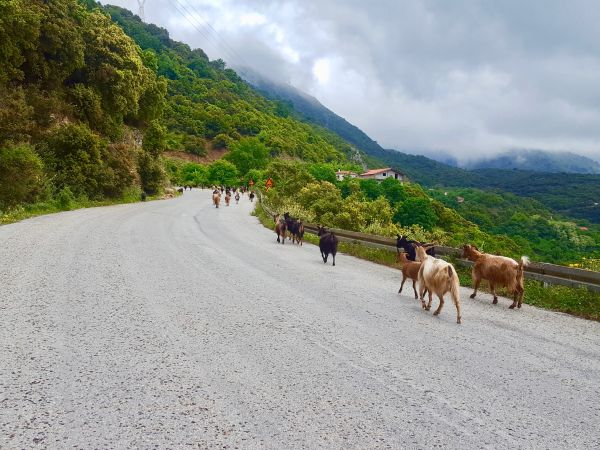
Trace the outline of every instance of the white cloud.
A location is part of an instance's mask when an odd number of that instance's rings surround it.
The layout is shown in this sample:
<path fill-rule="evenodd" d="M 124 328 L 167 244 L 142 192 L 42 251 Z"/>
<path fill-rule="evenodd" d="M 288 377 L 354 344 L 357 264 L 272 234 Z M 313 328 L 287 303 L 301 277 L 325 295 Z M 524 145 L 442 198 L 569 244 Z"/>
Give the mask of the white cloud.
<path fill-rule="evenodd" d="M 414 0 L 381 0 L 374 2 L 359 0 L 177 0 L 196 9 L 218 32 L 219 36 L 208 39 L 188 25 L 168 0 L 146 3 L 147 19 L 168 28 L 173 37 L 203 48 L 212 58 L 221 57 L 231 64 L 250 64 L 254 69 L 313 94 L 332 110 L 358 126 L 386 147 L 426 152 L 443 151 L 463 160 L 512 148 L 535 148 L 573 151 L 600 159 L 600 26 L 600 11 L 595 0 L 556 0 L 524 2 L 517 0 L 493 2 Z M 226 40 L 245 61 L 240 61 L 221 43 Z M 115 0 L 118 4 L 137 9 L 133 0 Z"/>

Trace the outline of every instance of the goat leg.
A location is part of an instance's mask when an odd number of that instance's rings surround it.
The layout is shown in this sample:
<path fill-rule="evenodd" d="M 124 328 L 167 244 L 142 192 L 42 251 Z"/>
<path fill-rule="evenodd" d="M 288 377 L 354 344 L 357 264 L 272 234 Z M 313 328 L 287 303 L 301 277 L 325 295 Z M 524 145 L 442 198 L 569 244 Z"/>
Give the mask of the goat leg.
<path fill-rule="evenodd" d="M 398 293 L 401 293 L 403 288 L 404 282 L 405 284 L 406 277 L 403 277 L 403 279 L 401 283 L 401 285 L 399 289 Z M 413 288 L 414 286 L 414 281 L 413 283 Z M 416 296 L 416 292 L 415 290 L 415 294 Z"/>
<path fill-rule="evenodd" d="M 495 286 L 491 281 L 490 284 L 490 288 L 491 292 L 493 295 L 493 304 L 497 304 L 498 302 L 498 298 L 495 291 Z"/>
<path fill-rule="evenodd" d="M 428 303 L 425 309 L 428 311 L 430 310 L 432 302 L 432 292 L 430 291 L 428 292 L 428 296 L 429 298 Z"/>
<path fill-rule="evenodd" d="M 441 311 L 444 304 L 444 300 L 443 296 L 438 295 L 440 302 L 438 307 L 434 313 L 432 314 L 438 316 Z"/>
<path fill-rule="evenodd" d="M 475 298 L 480 283 L 480 279 L 475 277 L 473 277 L 474 287 L 474 291 L 471 295 L 470 297 L 471 299 Z"/>

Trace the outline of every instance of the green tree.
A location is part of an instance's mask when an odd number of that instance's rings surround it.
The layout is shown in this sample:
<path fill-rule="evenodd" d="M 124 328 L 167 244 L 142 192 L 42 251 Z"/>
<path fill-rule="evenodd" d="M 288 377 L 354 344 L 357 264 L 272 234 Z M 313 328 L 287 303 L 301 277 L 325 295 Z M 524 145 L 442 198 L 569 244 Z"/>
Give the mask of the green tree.
<path fill-rule="evenodd" d="M 43 191 L 43 164 L 41 160 L 32 148 L 27 143 L 14 146 L 0 147 L 0 208 L 8 208 L 21 203 L 30 203 L 35 201 Z"/>
<path fill-rule="evenodd" d="M 333 215 L 337 214 L 342 208 L 342 198 L 339 189 L 332 183 L 324 181 L 310 183 L 301 189 L 298 195 L 298 203 L 304 208 L 311 211 L 318 222 L 322 222 L 325 215 L 329 213 Z"/>
<path fill-rule="evenodd" d="M 256 138 L 249 137 L 247 138 L 243 138 L 239 141 L 233 144 L 229 153 L 223 158 L 235 165 L 242 176 L 252 169 L 256 169 L 261 170 L 267 167 L 269 160 L 269 152 L 265 145 Z"/>
<path fill-rule="evenodd" d="M 409 198 L 400 204 L 396 210 L 393 217 L 394 222 L 398 223 L 402 226 L 409 226 L 415 224 L 421 225 L 425 229 L 430 230 L 438 223 L 438 217 L 429 199 L 423 198 Z"/>
<path fill-rule="evenodd" d="M 365 196 L 370 200 L 374 200 L 383 195 L 383 192 L 379 182 L 373 179 L 360 179 L 359 181 L 361 189 Z"/>
<path fill-rule="evenodd" d="M 316 181 L 308 171 L 303 163 L 278 159 L 273 159 L 269 165 L 266 172 L 266 178 L 271 178 L 274 182 L 275 188 L 273 189 L 274 195 L 286 198 L 293 198 L 298 195 L 301 189 L 310 183 Z"/>
<path fill-rule="evenodd" d="M 405 200 L 408 196 L 404 187 L 399 181 L 393 178 L 387 178 L 380 183 L 380 188 L 384 197 L 392 204 L 396 204 Z"/>
<path fill-rule="evenodd" d="M 180 175 L 181 184 L 196 186 L 207 186 L 210 184 L 209 179 L 209 171 L 207 167 L 203 165 L 194 163 L 187 163 L 181 168 Z"/>
<path fill-rule="evenodd" d="M 145 151 L 141 151 L 138 157 L 138 171 L 140 178 L 141 187 L 146 193 L 153 194 L 160 192 L 162 189 L 166 176 L 163 168 L 160 159 Z"/>
<path fill-rule="evenodd" d="M 97 134 L 93 133 L 86 124 L 66 124 L 51 131 L 45 141 L 40 146 L 40 150 L 46 165 L 53 175 L 52 183 L 59 190 L 68 186 L 75 195 L 86 195 L 90 198 L 101 198 L 104 172 L 104 166 L 101 155 L 105 145 Z"/>
<path fill-rule="evenodd" d="M 234 186 L 239 183 L 237 167 L 230 162 L 223 160 L 217 160 L 208 167 L 208 180 L 210 184 L 217 185 Z"/>
<path fill-rule="evenodd" d="M 142 144 L 142 148 L 155 157 L 159 156 L 166 148 L 166 128 L 162 126 L 160 122 L 155 119 L 150 122 L 144 134 Z"/>
<path fill-rule="evenodd" d="M 312 163 L 314 164 L 309 164 L 307 168 L 309 172 L 316 180 L 321 181 L 326 181 L 330 183 L 336 183 L 337 179 L 336 176 L 335 171 L 330 165 L 321 163 Z"/>

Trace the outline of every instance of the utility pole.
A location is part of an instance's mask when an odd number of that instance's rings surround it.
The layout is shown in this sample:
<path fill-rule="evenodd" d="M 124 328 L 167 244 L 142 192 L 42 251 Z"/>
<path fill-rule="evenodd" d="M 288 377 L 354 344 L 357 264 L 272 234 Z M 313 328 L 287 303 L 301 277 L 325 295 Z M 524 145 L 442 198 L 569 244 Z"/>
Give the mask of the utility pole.
<path fill-rule="evenodd" d="M 146 1 L 147 0 L 137 0 L 139 8 L 139 12 L 138 15 L 142 21 L 143 23 L 145 20 L 144 6 Z"/>

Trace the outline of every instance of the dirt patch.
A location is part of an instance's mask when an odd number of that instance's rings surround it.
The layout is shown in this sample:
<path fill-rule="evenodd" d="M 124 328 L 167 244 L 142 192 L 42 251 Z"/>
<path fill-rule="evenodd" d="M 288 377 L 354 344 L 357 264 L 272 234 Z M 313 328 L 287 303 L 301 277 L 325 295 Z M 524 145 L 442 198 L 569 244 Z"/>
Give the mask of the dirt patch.
<path fill-rule="evenodd" d="M 226 154 L 228 150 L 225 148 L 214 149 L 210 148 L 212 149 L 207 149 L 207 154 L 204 156 L 200 156 L 184 152 L 176 151 L 165 151 L 163 155 L 173 158 L 201 164 L 207 164 L 215 161 L 222 158 Z"/>

